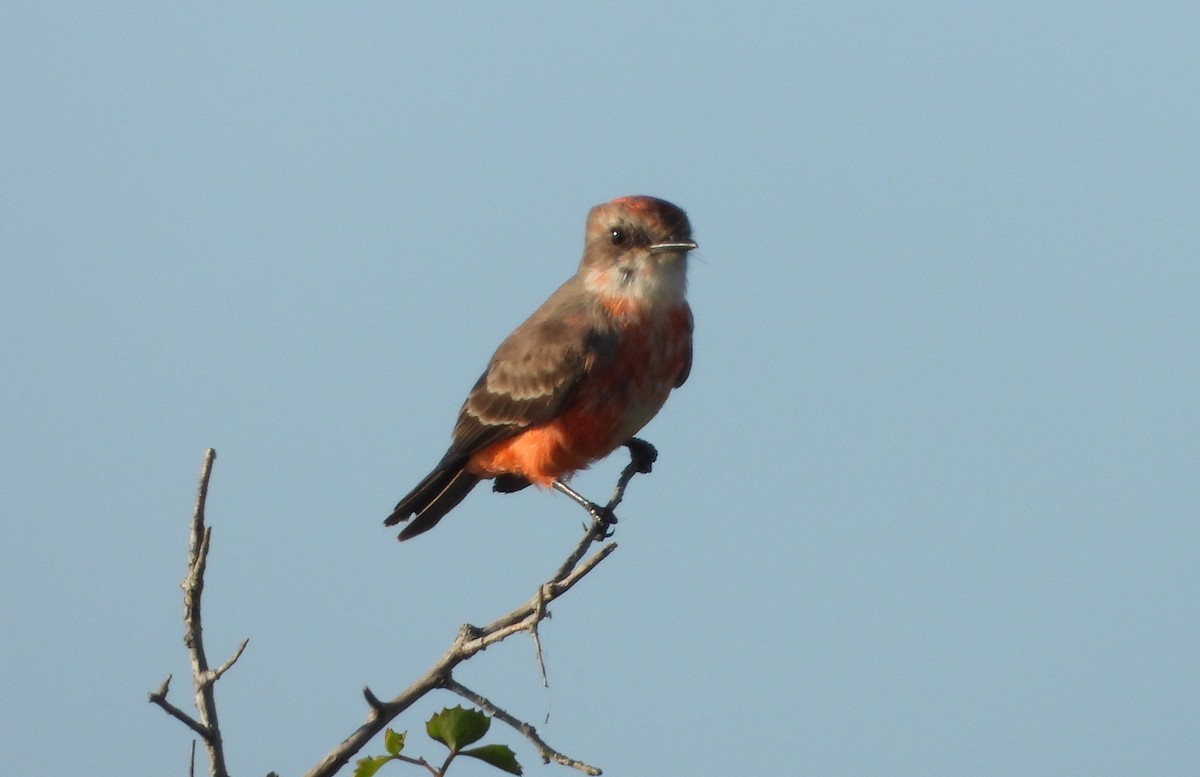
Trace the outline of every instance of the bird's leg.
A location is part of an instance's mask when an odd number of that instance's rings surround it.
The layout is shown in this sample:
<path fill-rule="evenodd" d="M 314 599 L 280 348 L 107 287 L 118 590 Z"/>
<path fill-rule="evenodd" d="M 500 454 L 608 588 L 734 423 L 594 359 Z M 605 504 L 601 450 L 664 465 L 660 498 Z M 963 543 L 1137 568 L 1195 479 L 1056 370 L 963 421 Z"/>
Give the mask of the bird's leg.
<path fill-rule="evenodd" d="M 592 502 L 573 489 L 561 480 L 554 480 L 552 486 L 553 488 L 565 494 L 591 514 L 596 520 L 611 520 L 613 517 L 610 512 L 604 507 Z"/>
<path fill-rule="evenodd" d="M 599 538 L 606 539 L 612 535 L 611 527 L 618 522 L 614 510 L 620 502 L 626 485 L 635 473 L 650 473 L 658 454 L 653 445 L 644 440 L 634 437 L 622 444 L 629 449 L 631 459 L 620 477 L 612 499 L 607 506 L 601 506 L 589 500 L 560 480 L 554 480 L 551 487 L 565 494 L 586 510 L 603 529 Z"/>
<path fill-rule="evenodd" d="M 555 480 L 551 487 L 563 493 L 585 509 L 593 518 L 596 522 L 604 524 L 606 528 L 617 522 L 617 518 L 610 508 L 601 506 L 589 500 L 560 480 Z M 606 539 L 610 534 L 607 530 L 603 535 Z"/>

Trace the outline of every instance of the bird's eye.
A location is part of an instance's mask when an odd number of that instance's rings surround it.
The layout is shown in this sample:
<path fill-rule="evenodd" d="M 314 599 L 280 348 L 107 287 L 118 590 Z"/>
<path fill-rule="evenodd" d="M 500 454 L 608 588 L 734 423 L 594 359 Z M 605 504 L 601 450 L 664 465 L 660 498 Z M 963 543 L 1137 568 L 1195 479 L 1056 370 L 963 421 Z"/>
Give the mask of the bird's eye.
<path fill-rule="evenodd" d="M 612 228 L 609 234 L 611 244 L 615 246 L 623 246 L 628 240 L 626 232 L 620 228 Z"/>

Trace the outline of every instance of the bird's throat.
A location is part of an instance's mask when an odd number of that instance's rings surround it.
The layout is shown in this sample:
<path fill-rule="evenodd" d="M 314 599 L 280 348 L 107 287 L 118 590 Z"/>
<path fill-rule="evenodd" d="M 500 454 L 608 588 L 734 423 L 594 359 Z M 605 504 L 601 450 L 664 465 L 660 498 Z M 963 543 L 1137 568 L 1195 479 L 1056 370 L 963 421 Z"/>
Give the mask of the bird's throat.
<path fill-rule="evenodd" d="M 641 311 L 672 308 L 684 302 L 686 295 L 686 260 L 681 257 L 673 261 L 621 264 L 587 270 L 583 279 L 585 287 L 597 296 L 611 312 Z"/>

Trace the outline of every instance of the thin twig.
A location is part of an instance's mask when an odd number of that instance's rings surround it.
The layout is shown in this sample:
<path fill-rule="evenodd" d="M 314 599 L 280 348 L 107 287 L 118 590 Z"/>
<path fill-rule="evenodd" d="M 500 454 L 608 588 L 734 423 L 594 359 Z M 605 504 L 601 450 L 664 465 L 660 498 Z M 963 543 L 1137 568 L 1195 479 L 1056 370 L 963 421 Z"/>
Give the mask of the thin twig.
<path fill-rule="evenodd" d="M 435 777 L 440 777 L 440 773 L 424 758 L 414 758 L 406 756 L 402 754 L 394 756 L 397 760 L 407 763 L 424 767 L 427 770 Z"/>
<path fill-rule="evenodd" d="M 540 672 L 543 688 L 549 688 L 548 679 L 539 632 L 539 625 L 542 620 L 549 616 L 545 606 L 545 585 L 539 591 L 537 597 L 537 605 L 535 609 L 533 621 L 528 629 L 534 646 L 535 656 Z"/>
<path fill-rule="evenodd" d="M 209 683 L 215 683 L 240 657 L 250 641 L 247 637 L 240 644 L 231 657 L 224 663 L 216 669 L 208 673 Z"/>
<path fill-rule="evenodd" d="M 602 773 L 600 769 L 569 757 L 548 746 L 539 736 L 534 726 L 517 718 L 497 706 L 488 699 L 451 678 L 445 685 L 446 689 L 459 695 L 481 708 L 487 713 L 512 727 L 528 739 L 538 751 L 543 763 L 553 762 L 574 768 L 594 777 Z"/>
<path fill-rule="evenodd" d="M 159 706 L 170 715 L 181 721 L 201 737 L 207 737 L 207 732 L 203 726 L 188 714 L 171 703 L 166 698 L 172 677 L 170 673 L 158 689 L 148 694 L 148 701 Z"/>

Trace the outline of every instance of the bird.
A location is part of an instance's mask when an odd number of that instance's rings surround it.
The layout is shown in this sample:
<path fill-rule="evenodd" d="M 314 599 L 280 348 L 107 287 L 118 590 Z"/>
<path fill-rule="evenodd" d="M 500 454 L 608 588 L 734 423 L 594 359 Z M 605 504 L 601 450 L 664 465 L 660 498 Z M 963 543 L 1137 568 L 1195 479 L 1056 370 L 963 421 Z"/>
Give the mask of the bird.
<path fill-rule="evenodd" d="M 683 385 L 692 369 L 694 317 L 686 299 L 688 253 L 697 248 L 687 214 L 676 205 L 652 196 L 624 196 L 593 207 L 587 215 L 582 258 L 576 272 L 500 344 L 460 409 L 448 450 L 430 473 L 402 498 L 384 522 L 388 527 L 411 520 L 397 536 L 402 542 L 430 530 L 483 479 L 493 479 L 493 491 L 511 493 L 532 485 L 562 491 L 597 514 L 595 507 L 566 484 L 573 474 L 628 444 L 633 454 L 653 448 L 633 437 L 659 412 L 671 391 Z"/>

